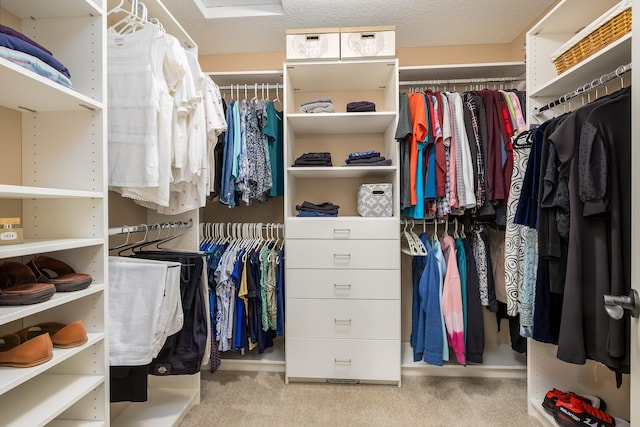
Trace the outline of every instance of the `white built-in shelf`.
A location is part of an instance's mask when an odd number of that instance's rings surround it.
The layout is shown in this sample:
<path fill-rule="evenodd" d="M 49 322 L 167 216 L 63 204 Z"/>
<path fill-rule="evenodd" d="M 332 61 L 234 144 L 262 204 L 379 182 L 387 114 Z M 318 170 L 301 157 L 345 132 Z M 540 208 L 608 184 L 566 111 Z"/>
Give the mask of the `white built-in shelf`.
<path fill-rule="evenodd" d="M 88 421 L 66 420 L 55 420 L 48 424 L 47 423 L 47 427 L 102 427 L 106 425 L 104 421 Z"/>
<path fill-rule="evenodd" d="M 221 353 L 221 364 L 218 370 L 235 371 L 254 371 L 281 372 L 285 372 L 285 362 L 284 337 L 280 337 L 274 341 L 274 346 L 265 350 L 261 355 L 257 350 L 243 352 L 225 352 Z"/>
<path fill-rule="evenodd" d="M 377 133 L 384 132 L 394 121 L 396 116 L 396 112 L 351 112 L 347 113 L 297 113 L 287 115 L 287 119 L 288 127 L 298 134 L 350 134 Z"/>
<path fill-rule="evenodd" d="M 69 111 L 77 110 L 88 111 L 99 110 L 103 109 L 103 104 L 76 91 L 61 85 L 9 61 L 0 57 L 0 80 L 3 84 L 0 94 L 0 105 L 22 112 Z"/>
<path fill-rule="evenodd" d="M 54 2 L 43 2 L 40 0 L 3 0 L 2 7 L 16 16 L 22 19 L 32 19 L 55 18 L 74 16 L 80 17 L 102 15 L 102 10 L 92 0 L 57 0 Z"/>
<path fill-rule="evenodd" d="M 0 325 L 6 324 L 40 312 L 78 300 L 85 297 L 103 292 L 105 288 L 104 284 L 92 283 L 90 286 L 82 290 L 70 292 L 59 292 L 54 294 L 49 300 L 35 304 L 15 306 L 0 306 Z"/>
<path fill-rule="evenodd" d="M 541 422 L 546 423 L 545 425 L 552 426 L 557 426 L 554 417 L 550 414 L 546 412 L 542 406 L 543 398 L 534 398 L 529 400 L 529 406 L 531 410 L 535 411 L 536 418 Z"/>
<path fill-rule="evenodd" d="M 391 83 L 391 79 L 395 70 L 395 59 L 390 60 L 352 61 L 341 61 L 293 63 L 289 62 L 286 66 L 289 74 L 289 85 L 295 91 L 355 91 L 379 89 L 384 89 Z"/>
<path fill-rule="evenodd" d="M 85 247 L 98 246 L 104 244 L 104 239 L 100 238 L 74 238 L 72 239 L 25 239 L 23 243 L 10 245 L 0 246 L 0 259 L 5 258 L 16 257 L 40 253 L 66 250 Z"/>
<path fill-rule="evenodd" d="M 104 198 L 104 194 L 100 192 L 71 190 L 52 188 L 23 186 L 15 185 L 4 185 L 0 184 L 0 198 L 19 199 L 31 199 L 52 198 L 56 199 L 77 198 L 83 198 L 100 199 Z"/>
<path fill-rule="evenodd" d="M 520 61 L 512 62 L 481 63 L 471 64 L 454 64 L 440 65 L 418 66 L 399 66 L 399 78 L 400 82 L 407 81 L 442 79 L 502 78 L 507 77 L 521 77 L 524 79 L 525 68 L 525 63 Z"/>
<path fill-rule="evenodd" d="M 128 427 L 132 426 L 141 427 L 177 426 L 186 414 L 188 409 L 196 403 L 197 395 L 197 391 L 192 389 L 164 388 L 149 388 L 147 402 L 133 403 L 126 408 L 118 417 L 111 422 L 111 427 Z M 215 420 L 211 420 L 213 424 Z"/>
<path fill-rule="evenodd" d="M 105 381 L 103 375 L 67 375 L 43 374 L 31 381 L 22 385 L 19 390 L 22 398 L 16 399 L 9 396 L 0 396 L 0 407 L 2 407 L 2 425 L 19 427 L 30 426 L 42 426 L 53 420 L 71 406 Z"/>
<path fill-rule="evenodd" d="M 619 0 L 600 0 L 596 1 L 574 0 L 566 0 L 561 2 L 555 7 L 530 30 L 533 35 L 546 34 L 570 34 L 567 40 L 586 26 L 598 18 L 605 12 L 619 2 Z M 575 12 L 579 9 L 579 13 Z"/>
<path fill-rule="evenodd" d="M 283 81 L 283 70 L 246 71 L 213 72 L 207 72 L 210 77 L 218 86 L 237 85 L 247 85 L 248 90 L 253 90 L 254 86 L 248 86 L 252 83 L 265 84 L 273 85 L 278 84 L 282 85 Z M 260 85 L 257 90 L 261 90 Z"/>
<path fill-rule="evenodd" d="M 24 368 L 0 367 L 0 394 L 5 393 L 44 373 L 51 368 L 59 364 L 72 357 L 96 343 L 104 339 L 104 333 L 87 333 L 88 341 L 81 346 L 69 349 L 63 349 L 53 348 L 53 358 L 49 361 L 43 364 L 34 367 Z M 27 425 L 35 425 L 33 424 L 24 424 Z M 2 398 L 0 395 L 0 403 Z"/>
<path fill-rule="evenodd" d="M 629 33 L 564 72 L 538 88 L 533 88 L 530 94 L 531 97 L 559 97 L 575 90 L 579 87 L 589 83 L 605 74 L 613 72 L 617 67 L 625 65 L 631 62 L 631 33 Z"/>
<path fill-rule="evenodd" d="M 321 178 L 326 179 L 349 178 L 358 178 L 370 176 L 386 176 L 395 174 L 396 170 L 396 166 L 334 166 L 332 167 L 288 167 L 287 172 L 288 176 L 293 176 L 297 178 Z M 327 185 L 331 185 L 329 182 Z"/>
<path fill-rule="evenodd" d="M 435 366 L 420 362 L 413 362 L 413 351 L 409 342 L 402 342 L 402 358 L 401 366 L 403 375 L 455 376 L 458 377 L 489 377 L 512 378 L 526 378 L 527 372 L 526 357 L 512 350 L 509 344 L 486 344 L 482 364 L 470 364 L 463 366 L 457 363 L 453 351 L 451 351 L 449 362 L 445 362 L 443 366 Z"/>

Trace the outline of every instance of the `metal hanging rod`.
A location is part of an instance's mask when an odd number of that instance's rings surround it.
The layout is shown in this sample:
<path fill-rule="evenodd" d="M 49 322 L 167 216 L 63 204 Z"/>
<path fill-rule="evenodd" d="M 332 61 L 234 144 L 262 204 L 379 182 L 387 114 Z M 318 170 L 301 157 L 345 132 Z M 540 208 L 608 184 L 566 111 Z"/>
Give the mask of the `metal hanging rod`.
<path fill-rule="evenodd" d="M 571 99 L 585 94 L 603 85 L 608 82 L 617 78 L 621 78 L 626 73 L 631 71 L 632 66 L 630 62 L 629 64 L 619 66 L 613 71 L 593 80 L 562 96 L 556 100 L 549 103 L 539 108 L 535 108 L 533 114 L 538 114 L 564 103 Z"/>
<path fill-rule="evenodd" d="M 489 83 L 510 82 L 517 81 L 521 81 L 525 80 L 524 77 L 496 77 L 492 78 L 474 78 L 452 79 L 438 79 L 428 80 L 406 81 L 400 81 L 399 84 L 401 86 L 409 86 L 432 85 L 459 84 Z"/>
<path fill-rule="evenodd" d="M 120 227 L 109 228 L 109 236 L 116 235 L 127 234 L 139 232 L 144 232 L 160 230 L 164 230 L 184 228 L 190 228 L 193 224 L 193 220 L 190 219 L 189 221 L 169 222 L 150 224 L 141 224 L 132 226 L 128 225 L 124 225 Z"/>
<path fill-rule="evenodd" d="M 253 89 L 260 89 L 263 87 L 266 89 L 279 89 L 283 87 L 283 85 L 279 83 L 274 84 L 270 83 L 249 83 L 245 84 L 235 84 L 220 86 L 217 87 L 221 90 L 229 90 L 242 89 L 246 90 Z"/>

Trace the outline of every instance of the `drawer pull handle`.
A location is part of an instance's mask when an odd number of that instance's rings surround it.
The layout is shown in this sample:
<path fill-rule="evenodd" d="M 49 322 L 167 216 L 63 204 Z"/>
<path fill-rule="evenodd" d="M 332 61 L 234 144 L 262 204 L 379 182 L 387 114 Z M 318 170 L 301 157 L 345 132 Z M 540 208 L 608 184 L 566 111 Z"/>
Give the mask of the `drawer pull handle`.
<path fill-rule="evenodd" d="M 350 237 L 350 228 L 342 229 L 335 228 L 334 231 L 334 237 L 336 238 L 340 238 L 345 239 Z"/>
<path fill-rule="evenodd" d="M 334 262 L 338 262 L 349 263 L 351 255 L 349 254 L 334 254 Z"/>
<path fill-rule="evenodd" d="M 351 359 L 342 359 L 334 358 L 335 365 L 336 364 L 351 364 Z"/>
<path fill-rule="evenodd" d="M 350 290 L 351 288 L 351 284 L 349 283 L 344 284 L 334 283 L 334 288 L 337 290 Z"/>
<path fill-rule="evenodd" d="M 349 319 L 340 319 L 334 318 L 335 325 L 336 324 L 351 325 L 352 321 L 349 317 Z"/>

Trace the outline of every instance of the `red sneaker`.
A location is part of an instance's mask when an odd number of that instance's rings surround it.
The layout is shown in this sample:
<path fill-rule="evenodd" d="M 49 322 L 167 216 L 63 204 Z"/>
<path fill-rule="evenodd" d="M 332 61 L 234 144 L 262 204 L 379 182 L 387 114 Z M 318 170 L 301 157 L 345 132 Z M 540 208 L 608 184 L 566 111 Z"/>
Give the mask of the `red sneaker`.
<path fill-rule="evenodd" d="M 567 402 L 573 397 L 581 400 L 602 411 L 606 411 L 606 403 L 600 398 L 596 396 L 586 395 L 579 395 L 572 392 L 565 392 L 555 388 L 547 392 L 543 401 L 542 405 L 545 410 L 551 414 L 554 414 L 556 407 L 556 401 L 561 400 Z"/>
<path fill-rule="evenodd" d="M 582 426 L 595 427 L 630 427 L 630 423 L 622 419 L 613 417 L 583 401 L 574 397 L 570 397 L 569 401 L 559 400 L 556 401 L 556 410 L 554 414 L 554 418 L 558 424 L 564 427 Z"/>

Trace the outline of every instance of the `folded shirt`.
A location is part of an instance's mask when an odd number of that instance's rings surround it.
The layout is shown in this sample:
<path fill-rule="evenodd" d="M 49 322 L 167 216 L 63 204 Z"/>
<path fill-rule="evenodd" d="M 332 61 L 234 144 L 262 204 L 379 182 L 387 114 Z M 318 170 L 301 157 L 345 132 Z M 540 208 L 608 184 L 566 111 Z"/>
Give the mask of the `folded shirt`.
<path fill-rule="evenodd" d="M 365 161 L 356 161 L 346 164 L 346 166 L 391 166 L 392 164 L 392 160 L 390 159 L 385 159 L 383 156 L 381 159 L 377 159 L 372 161 L 371 160 Z"/>
<path fill-rule="evenodd" d="M 52 52 L 47 49 L 35 41 L 21 33 L 12 28 L 0 24 L 0 33 L 7 34 L 18 38 L 42 50 L 48 54 L 53 56 Z"/>
<path fill-rule="evenodd" d="M 330 102 L 319 102 L 317 103 L 309 104 L 302 106 L 300 111 L 304 113 L 331 113 L 335 112 L 334 105 Z"/>
<path fill-rule="evenodd" d="M 297 216 L 300 217 L 338 217 L 338 212 L 330 214 L 317 212 L 305 211 L 300 211 Z"/>
<path fill-rule="evenodd" d="M 301 102 L 301 104 L 299 105 L 304 106 L 309 104 L 324 103 L 331 103 L 332 101 L 330 97 L 319 97 L 321 98 L 316 98 L 308 100 Z"/>
<path fill-rule="evenodd" d="M 358 152 L 350 153 L 348 157 L 349 158 L 344 161 L 348 164 L 351 160 L 362 159 L 367 159 L 372 158 L 379 157 L 381 153 L 379 151 L 375 150 L 369 150 L 371 151 Z"/>
<path fill-rule="evenodd" d="M 340 206 L 334 204 L 330 202 L 324 202 L 320 204 L 315 204 L 311 202 L 307 201 L 303 201 L 302 205 L 296 205 L 296 209 L 300 211 L 301 210 L 313 211 L 320 212 L 333 212 L 338 210 Z"/>
<path fill-rule="evenodd" d="M 23 52 L 33 56 L 41 60 L 68 78 L 72 78 L 66 67 L 59 61 L 45 51 L 17 37 L 4 33 L 0 33 L 0 45 L 5 47 Z"/>
<path fill-rule="evenodd" d="M 347 104 L 346 109 L 347 112 L 375 112 L 376 110 L 375 103 L 367 101 L 357 101 L 355 102 L 351 102 Z"/>

